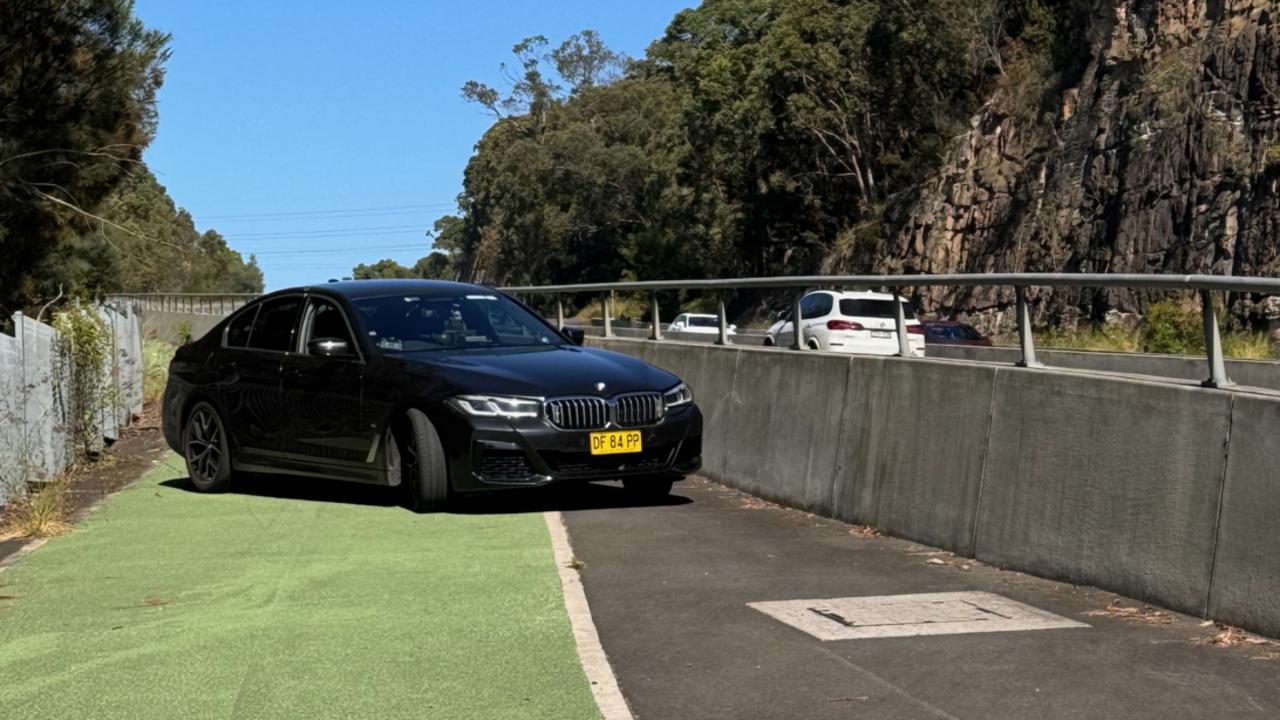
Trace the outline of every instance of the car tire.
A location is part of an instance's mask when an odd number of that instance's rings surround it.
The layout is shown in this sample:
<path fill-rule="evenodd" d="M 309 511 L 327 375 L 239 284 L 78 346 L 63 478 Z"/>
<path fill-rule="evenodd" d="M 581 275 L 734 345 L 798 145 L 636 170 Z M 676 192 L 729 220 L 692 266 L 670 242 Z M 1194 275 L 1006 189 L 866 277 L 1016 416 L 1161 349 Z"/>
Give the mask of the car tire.
<path fill-rule="evenodd" d="M 624 489 L 630 494 L 638 498 L 653 501 L 661 500 L 668 497 L 673 486 L 674 480 L 668 477 L 636 477 L 622 479 Z"/>
<path fill-rule="evenodd" d="M 820 342 L 816 339 L 811 338 L 808 341 L 807 345 L 810 350 L 820 351 L 822 349 Z"/>
<path fill-rule="evenodd" d="M 182 432 L 182 445 L 189 478 L 197 490 L 210 493 L 223 492 L 232 485 L 232 461 L 225 427 L 217 410 L 208 402 L 202 401 L 195 404 L 188 413 Z"/>
<path fill-rule="evenodd" d="M 446 508 L 451 494 L 447 463 L 442 442 L 434 426 L 424 413 L 415 409 L 409 409 L 399 433 L 392 433 L 391 441 L 396 443 L 395 453 L 401 458 L 401 483 L 405 492 L 405 504 L 410 510 L 420 513 L 435 512 Z"/>
<path fill-rule="evenodd" d="M 775 344 L 772 336 L 766 335 L 763 342 L 763 347 L 774 347 Z"/>

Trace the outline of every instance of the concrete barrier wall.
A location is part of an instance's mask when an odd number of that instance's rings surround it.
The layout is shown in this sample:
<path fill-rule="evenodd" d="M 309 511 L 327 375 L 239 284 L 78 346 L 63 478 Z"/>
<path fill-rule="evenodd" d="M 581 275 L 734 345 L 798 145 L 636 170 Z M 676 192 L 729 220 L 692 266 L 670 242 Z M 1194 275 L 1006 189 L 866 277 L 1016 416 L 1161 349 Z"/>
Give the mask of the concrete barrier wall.
<path fill-rule="evenodd" d="M 218 315 L 147 310 L 142 312 L 142 329 L 143 337 L 173 343 L 180 343 L 182 332 L 189 327 L 192 339 L 199 339 L 222 320 L 224 316 Z"/>
<path fill-rule="evenodd" d="M 1117 352 L 1060 350 L 1037 348 L 1037 360 L 1051 367 L 1117 373 L 1146 375 L 1199 382 L 1208 377 L 1208 362 L 1204 357 Z M 1226 360 L 1228 376 L 1237 384 L 1280 391 L 1280 362 L 1252 360 Z M 928 345 L 927 352 L 930 357 L 1013 364 L 1021 358 L 1020 349 L 1011 347 L 980 347 L 937 345 Z"/>
<path fill-rule="evenodd" d="M 731 486 L 789 506 L 861 524 L 1003 567 L 1079 584 L 1093 585 L 1192 614 L 1215 618 L 1280 637 L 1280 565 L 1273 552 L 1280 544 L 1280 465 L 1280 392 L 1207 390 L 1194 384 L 953 360 L 884 358 L 686 343 L 591 338 L 592 344 L 641 358 L 679 374 L 690 384 L 706 417 L 704 460 L 707 474 Z"/>

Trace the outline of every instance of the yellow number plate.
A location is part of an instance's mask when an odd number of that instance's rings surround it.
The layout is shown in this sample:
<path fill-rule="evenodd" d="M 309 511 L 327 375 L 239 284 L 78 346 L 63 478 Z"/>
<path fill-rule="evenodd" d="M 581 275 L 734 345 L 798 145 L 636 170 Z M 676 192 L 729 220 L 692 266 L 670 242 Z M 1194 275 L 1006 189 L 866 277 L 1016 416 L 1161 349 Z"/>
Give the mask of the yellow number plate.
<path fill-rule="evenodd" d="M 595 455 L 600 455 L 642 452 L 642 433 L 638 431 L 612 431 L 590 433 L 590 454 Z"/>

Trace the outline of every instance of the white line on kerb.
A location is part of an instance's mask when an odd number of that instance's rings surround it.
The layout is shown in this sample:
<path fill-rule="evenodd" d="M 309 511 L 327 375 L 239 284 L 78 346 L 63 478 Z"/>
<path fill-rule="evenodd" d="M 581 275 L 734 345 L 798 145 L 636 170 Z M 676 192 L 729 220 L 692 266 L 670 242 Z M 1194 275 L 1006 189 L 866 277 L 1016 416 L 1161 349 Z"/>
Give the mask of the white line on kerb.
<path fill-rule="evenodd" d="M 579 658 L 598 707 L 604 720 L 632 720 L 633 716 L 622 695 L 615 675 L 600 642 L 577 570 L 571 567 L 574 558 L 561 512 L 547 511 L 544 516 L 550 535 L 556 566 L 562 586 L 565 606 L 569 617 Z"/>

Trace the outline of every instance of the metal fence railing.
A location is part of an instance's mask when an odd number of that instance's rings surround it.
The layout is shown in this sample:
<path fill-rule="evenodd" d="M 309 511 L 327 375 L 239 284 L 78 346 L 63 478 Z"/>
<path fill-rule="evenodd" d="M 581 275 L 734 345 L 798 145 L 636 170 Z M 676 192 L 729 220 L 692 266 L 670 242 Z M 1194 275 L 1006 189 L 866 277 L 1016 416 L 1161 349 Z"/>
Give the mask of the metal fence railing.
<path fill-rule="evenodd" d="M 1021 354 L 1019 366 L 1038 367 L 1026 289 L 1034 287 L 1116 288 L 1198 292 L 1200 298 L 1208 369 L 1207 387 L 1226 387 L 1232 384 L 1227 376 L 1220 331 L 1214 311 L 1212 292 L 1223 292 L 1280 295 L 1280 278 L 1253 278 L 1205 275 L 1050 273 L 991 273 L 979 274 L 827 276 L 780 276 L 776 277 L 615 282 L 503 287 L 502 291 L 519 295 L 549 295 L 556 298 L 556 323 L 561 329 L 565 326 L 564 296 L 600 293 L 605 337 L 613 337 L 610 301 L 614 292 L 651 293 L 649 339 L 663 339 L 656 292 L 690 290 L 720 293 L 718 344 L 732 344 L 723 296 L 726 291 L 753 289 L 795 289 L 791 312 L 792 317 L 800 317 L 800 301 L 807 290 L 818 288 L 881 288 L 897 294 L 905 288 L 934 287 L 1006 287 L 1015 290 L 1016 318 Z M 109 301 L 143 310 L 218 315 L 226 315 L 259 296 L 254 294 L 141 293 L 109 295 Z M 906 321 L 898 303 L 895 324 L 900 356 L 911 356 L 905 331 Z M 803 327 L 792 332 L 791 349 L 806 350 Z"/>
<path fill-rule="evenodd" d="M 505 292 L 523 295 L 556 295 L 557 327 L 564 327 L 564 296 L 574 294 L 601 293 L 604 336 L 613 337 L 610 306 L 614 292 L 652 292 L 650 339 L 660 341 L 662 336 L 656 292 L 662 291 L 695 290 L 721 293 L 718 307 L 719 327 L 717 344 L 730 344 L 723 292 L 746 289 L 796 289 L 790 317 L 801 318 L 800 302 L 806 290 L 821 287 L 882 288 L 896 294 L 905 288 L 932 287 L 1008 287 L 1015 290 L 1016 316 L 1021 356 L 1018 366 L 1042 367 L 1036 356 L 1027 296 L 1028 287 L 1051 287 L 1115 288 L 1196 291 L 1200 298 L 1209 376 L 1203 383 L 1206 387 L 1226 387 L 1232 384 L 1226 373 L 1220 332 L 1211 295 L 1214 291 L 1262 294 L 1280 294 L 1280 278 L 1246 278 L 1206 275 L 1022 273 L 991 273 L 887 276 L 794 276 L 697 280 L 649 281 L 511 287 L 502 288 Z M 900 303 L 894 303 L 896 309 L 895 326 L 900 356 L 911 357 L 907 341 L 906 322 Z M 793 322 L 791 349 L 805 351 L 804 330 L 799 322 Z"/>

